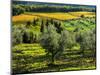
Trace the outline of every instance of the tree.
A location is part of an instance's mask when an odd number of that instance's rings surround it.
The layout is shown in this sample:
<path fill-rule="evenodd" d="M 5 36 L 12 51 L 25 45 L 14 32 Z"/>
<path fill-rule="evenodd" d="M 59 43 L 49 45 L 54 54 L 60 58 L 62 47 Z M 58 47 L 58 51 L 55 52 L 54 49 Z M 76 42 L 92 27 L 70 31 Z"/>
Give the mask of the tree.
<path fill-rule="evenodd" d="M 95 47 L 96 42 L 95 37 L 95 33 L 93 33 L 93 30 L 89 30 L 91 31 L 86 31 L 82 33 L 79 34 L 80 37 L 78 39 L 79 45 L 80 43 L 80 48 L 82 52 L 82 56 L 84 56 L 84 50 L 93 50 L 94 52 L 96 45 Z"/>
<path fill-rule="evenodd" d="M 30 27 L 31 23 L 32 22 L 28 21 L 26 23 L 26 27 Z"/>
<path fill-rule="evenodd" d="M 68 48 L 71 49 L 75 44 L 76 43 L 74 35 L 70 34 L 68 31 L 64 30 L 61 32 L 60 44 L 59 49 L 62 49 L 63 51 Z"/>
<path fill-rule="evenodd" d="M 47 28 L 49 24 L 49 20 L 47 18 L 46 23 Z"/>
<path fill-rule="evenodd" d="M 34 27 L 35 26 L 37 25 L 36 20 L 37 19 L 33 19 L 33 23 L 32 21 Z"/>
<path fill-rule="evenodd" d="M 76 36 L 76 41 L 80 44 L 80 48 L 82 56 L 84 56 L 84 50 L 87 49 L 89 44 L 88 45 L 89 41 L 88 43 L 88 38 L 87 34 L 86 34 L 83 32 L 84 33 L 78 32 L 77 36 L 76 34 L 77 38 Z"/>
<path fill-rule="evenodd" d="M 23 43 L 30 43 L 30 37 L 31 35 L 29 30 L 27 28 L 24 32 L 23 37 Z"/>
<path fill-rule="evenodd" d="M 42 19 L 41 25 L 40 32 L 44 32 L 45 26 L 44 25 L 44 21 Z"/>
<path fill-rule="evenodd" d="M 48 28 L 47 32 L 43 33 L 42 37 L 41 38 L 41 45 L 45 48 L 47 53 L 50 53 L 51 57 L 51 64 L 54 64 L 55 57 L 56 55 L 59 51 L 58 48 L 59 50 L 59 43 L 60 35 L 56 32 L 56 28 L 52 25 L 49 25 Z"/>
<path fill-rule="evenodd" d="M 23 36 L 23 43 L 37 43 L 39 40 L 39 36 L 40 34 L 34 31 L 29 29 L 25 29 L 22 36 Z"/>
<path fill-rule="evenodd" d="M 12 28 L 12 37 L 13 41 L 12 39 L 13 46 L 14 45 L 22 43 L 23 37 L 22 38 L 24 27 L 22 26 L 19 27 L 15 26 Z M 20 38 L 19 39 L 19 37 L 20 37 Z"/>

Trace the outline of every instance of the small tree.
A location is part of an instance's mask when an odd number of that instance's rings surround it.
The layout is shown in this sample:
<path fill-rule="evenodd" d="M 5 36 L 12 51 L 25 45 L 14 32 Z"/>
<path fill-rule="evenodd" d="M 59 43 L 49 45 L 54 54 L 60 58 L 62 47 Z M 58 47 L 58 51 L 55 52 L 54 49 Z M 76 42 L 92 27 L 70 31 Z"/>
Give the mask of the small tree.
<path fill-rule="evenodd" d="M 26 23 L 26 27 L 30 27 L 31 23 L 32 22 L 28 21 Z"/>
<path fill-rule="evenodd" d="M 44 22 L 42 19 L 41 25 L 40 32 L 44 32 L 44 27 L 45 29 Z"/>
<path fill-rule="evenodd" d="M 47 18 L 46 23 L 47 28 L 49 25 L 49 20 Z"/>
<path fill-rule="evenodd" d="M 33 22 L 33 26 L 36 26 L 37 24 L 35 19 L 34 18 L 32 24 Z"/>

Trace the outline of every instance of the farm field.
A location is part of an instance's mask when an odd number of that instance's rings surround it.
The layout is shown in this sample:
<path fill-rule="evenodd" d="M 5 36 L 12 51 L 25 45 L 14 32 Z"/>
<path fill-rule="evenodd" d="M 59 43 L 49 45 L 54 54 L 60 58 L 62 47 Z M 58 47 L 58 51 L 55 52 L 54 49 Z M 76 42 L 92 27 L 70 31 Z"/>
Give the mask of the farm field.
<path fill-rule="evenodd" d="M 50 18 L 59 20 L 63 20 L 76 19 L 81 17 L 81 15 L 84 15 L 86 17 L 95 17 L 95 13 L 91 12 L 75 12 L 61 13 L 35 13 L 25 12 L 27 13 L 16 16 L 13 16 L 12 21 L 15 22 L 20 21 L 18 22 L 23 21 L 30 21 L 34 19 L 41 18 L 39 17 L 46 18 Z"/>
<path fill-rule="evenodd" d="M 22 1 L 13 1 L 12 10 L 13 11 L 12 16 L 12 63 L 12 73 L 13 75 L 20 74 L 38 73 L 49 72 L 69 71 L 86 70 L 92 70 L 96 69 L 96 7 L 94 6 L 79 5 L 75 5 L 65 4 L 67 5 L 59 4 L 54 4 L 34 2 Z"/>
<path fill-rule="evenodd" d="M 73 31 L 77 29 L 82 30 L 80 31 L 88 30 L 92 30 L 90 29 L 95 28 L 95 24 L 96 22 L 95 17 L 89 17 L 87 18 L 81 18 L 68 21 L 64 22 L 64 26 L 66 30 Z"/>
<path fill-rule="evenodd" d="M 14 16 L 13 15 L 12 21 L 15 22 L 19 22 L 28 21 L 32 21 L 32 20 L 40 17 L 33 15 L 32 15 L 20 14 L 22 15 Z"/>

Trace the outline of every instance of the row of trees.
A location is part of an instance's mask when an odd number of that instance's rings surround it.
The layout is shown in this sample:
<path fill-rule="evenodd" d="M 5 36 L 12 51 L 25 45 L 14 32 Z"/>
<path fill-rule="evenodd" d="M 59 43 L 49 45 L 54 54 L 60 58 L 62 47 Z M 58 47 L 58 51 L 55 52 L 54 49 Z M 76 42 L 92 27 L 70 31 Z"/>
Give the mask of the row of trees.
<path fill-rule="evenodd" d="M 24 13 L 25 11 L 25 9 L 19 5 L 15 5 L 17 6 L 13 5 L 12 8 L 12 15 L 15 16 L 13 15 L 18 15 Z"/>
<path fill-rule="evenodd" d="M 22 43 L 35 43 L 39 42 L 39 41 L 40 37 L 39 39 L 40 33 L 48 32 L 47 31 L 49 25 L 54 25 L 55 27 L 57 32 L 60 33 L 61 33 L 61 32 L 63 29 L 60 22 L 57 21 L 52 19 L 45 19 L 47 20 L 41 19 L 42 20 L 38 19 L 33 19 L 33 21 L 29 21 L 25 22 L 26 24 L 21 26 L 20 24 L 20 26 L 18 25 L 19 26 L 14 25 L 12 29 L 13 31 L 12 30 L 13 34 L 13 45 L 14 45 Z M 34 28 L 38 27 L 37 26 L 40 28 L 38 30 L 40 31 L 35 31 Z"/>
<path fill-rule="evenodd" d="M 38 26 L 40 26 L 40 32 L 45 32 L 46 31 L 48 26 L 50 25 L 54 25 L 56 27 L 56 31 L 59 33 L 61 33 L 61 32 L 63 29 L 62 23 L 60 21 L 52 19 L 44 19 L 40 18 L 42 19 L 36 18 L 38 19 L 33 19 L 33 21 L 28 21 L 26 22 L 26 26 L 27 28 L 31 26 L 35 26 L 33 27 Z"/>
<path fill-rule="evenodd" d="M 47 29 L 49 25 L 53 25 L 56 29 L 57 32 L 60 33 L 61 33 L 62 29 L 63 31 L 62 23 L 59 21 L 51 19 L 46 19 L 48 20 L 42 20 L 41 25 L 40 32 L 45 32 Z"/>
<path fill-rule="evenodd" d="M 75 5 L 69 6 L 70 5 L 62 6 L 58 6 L 54 5 L 56 6 L 42 5 L 43 6 L 35 5 L 30 5 L 16 4 L 18 5 L 14 4 L 13 3 L 12 8 L 13 15 L 18 15 L 25 12 L 66 12 L 79 11 L 88 11 L 95 12 L 95 8 L 92 8 L 84 6 L 73 6 Z"/>
<path fill-rule="evenodd" d="M 12 34 L 13 42 L 12 40 L 13 45 L 21 44 L 22 43 L 38 43 L 39 41 L 40 33 L 36 32 L 35 31 L 30 29 L 31 28 L 27 28 L 27 26 L 17 27 L 16 26 L 12 28 Z"/>

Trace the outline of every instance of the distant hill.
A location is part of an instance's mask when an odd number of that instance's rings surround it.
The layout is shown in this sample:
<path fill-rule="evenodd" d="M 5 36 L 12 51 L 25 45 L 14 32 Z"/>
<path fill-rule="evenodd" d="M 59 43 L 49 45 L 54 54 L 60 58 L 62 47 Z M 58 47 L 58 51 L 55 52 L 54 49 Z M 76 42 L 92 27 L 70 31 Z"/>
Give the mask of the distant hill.
<path fill-rule="evenodd" d="M 69 4 L 57 3 L 53 3 L 41 2 L 29 1 L 14 1 L 11 3 L 15 4 L 19 4 L 28 5 L 41 5 L 54 6 L 68 6 L 81 7 L 92 8 L 96 8 L 96 6 L 92 5 L 81 5 L 73 4 Z"/>

